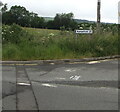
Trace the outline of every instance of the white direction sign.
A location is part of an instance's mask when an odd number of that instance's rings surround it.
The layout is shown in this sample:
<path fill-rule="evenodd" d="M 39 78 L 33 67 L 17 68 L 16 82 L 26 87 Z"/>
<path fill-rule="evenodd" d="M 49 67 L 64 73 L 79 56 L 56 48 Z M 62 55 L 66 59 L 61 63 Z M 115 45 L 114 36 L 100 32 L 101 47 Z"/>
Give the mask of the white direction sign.
<path fill-rule="evenodd" d="M 92 34 L 93 32 L 93 30 L 76 30 L 75 32 L 78 34 Z"/>

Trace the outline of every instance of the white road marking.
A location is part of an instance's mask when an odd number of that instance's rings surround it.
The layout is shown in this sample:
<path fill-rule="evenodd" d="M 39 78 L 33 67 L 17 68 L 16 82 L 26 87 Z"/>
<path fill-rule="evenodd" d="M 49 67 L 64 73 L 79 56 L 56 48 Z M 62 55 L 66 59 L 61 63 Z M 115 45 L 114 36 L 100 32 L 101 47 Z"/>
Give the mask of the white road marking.
<path fill-rule="evenodd" d="M 82 76 L 75 76 L 74 79 L 77 80 Z"/>
<path fill-rule="evenodd" d="M 49 64 L 54 65 L 56 63 L 51 63 Z"/>
<path fill-rule="evenodd" d="M 97 87 L 100 89 L 106 89 L 104 90 L 109 89 L 113 89 L 118 90 L 118 88 L 114 88 L 108 87 Z"/>
<path fill-rule="evenodd" d="M 69 72 L 73 72 L 77 70 L 68 69 L 64 71 Z"/>
<path fill-rule="evenodd" d="M 54 87 L 54 88 L 58 86 L 50 84 L 44 83 L 43 82 L 42 86 L 50 87 Z"/>
<path fill-rule="evenodd" d="M 70 79 L 71 79 L 75 76 L 71 76 Z"/>
<path fill-rule="evenodd" d="M 89 62 L 86 63 L 90 64 L 93 64 L 100 63 L 100 61 L 93 61 Z"/>
<path fill-rule="evenodd" d="M 78 75 L 74 76 L 71 76 L 70 79 L 77 80 L 82 76 L 76 76 Z"/>
<path fill-rule="evenodd" d="M 65 78 L 61 78 L 57 77 L 56 79 L 61 79 L 65 80 Z"/>
<path fill-rule="evenodd" d="M 117 88 L 105 87 L 92 87 L 80 86 L 76 86 L 76 87 L 88 89 L 94 89 L 95 91 L 95 89 L 99 90 L 97 89 L 102 90 L 107 90 L 105 91 L 112 90 L 116 90 L 118 92 L 119 89 Z"/>
<path fill-rule="evenodd" d="M 17 83 L 18 85 L 25 86 L 30 86 L 30 83 Z"/>

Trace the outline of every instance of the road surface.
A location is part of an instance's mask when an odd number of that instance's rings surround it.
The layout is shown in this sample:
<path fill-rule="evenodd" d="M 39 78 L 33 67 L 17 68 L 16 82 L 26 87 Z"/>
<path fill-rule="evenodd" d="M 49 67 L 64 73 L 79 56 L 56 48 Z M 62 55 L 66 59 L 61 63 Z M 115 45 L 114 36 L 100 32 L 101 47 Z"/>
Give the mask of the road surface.
<path fill-rule="evenodd" d="M 106 61 L 96 61 L 81 63 L 58 64 L 50 63 L 52 64 L 34 65 L 15 64 L 11 65 L 3 64 L 2 68 L 3 80 L 3 90 L 2 94 L 3 102 L 3 110 L 118 110 L 118 61 L 116 60 L 108 60 Z"/>

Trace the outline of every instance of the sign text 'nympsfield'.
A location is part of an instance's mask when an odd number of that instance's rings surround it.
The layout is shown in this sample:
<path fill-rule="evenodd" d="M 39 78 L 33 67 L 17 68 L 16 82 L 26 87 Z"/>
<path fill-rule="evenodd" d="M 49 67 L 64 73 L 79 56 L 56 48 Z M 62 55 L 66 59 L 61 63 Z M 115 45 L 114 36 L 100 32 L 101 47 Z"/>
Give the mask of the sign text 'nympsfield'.
<path fill-rule="evenodd" d="M 75 33 L 78 34 L 92 34 L 93 32 L 93 30 L 76 30 Z"/>

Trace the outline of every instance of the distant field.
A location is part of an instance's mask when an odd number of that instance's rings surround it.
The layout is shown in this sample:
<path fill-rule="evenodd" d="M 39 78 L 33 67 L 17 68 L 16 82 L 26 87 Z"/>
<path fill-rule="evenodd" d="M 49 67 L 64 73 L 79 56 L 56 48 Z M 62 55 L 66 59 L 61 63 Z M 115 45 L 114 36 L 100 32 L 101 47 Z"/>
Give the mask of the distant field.
<path fill-rule="evenodd" d="M 45 29 L 25 28 L 21 28 L 20 26 L 13 26 L 11 29 L 14 30 L 13 33 L 8 34 L 10 30 L 10 28 L 12 26 L 3 26 L 6 28 L 5 31 L 9 30 L 8 31 L 8 32 L 3 32 L 3 52 L 2 50 L 3 56 L 3 60 L 38 60 L 57 59 L 66 59 L 70 58 L 72 59 L 76 58 L 95 57 L 113 55 L 117 55 L 118 53 L 118 35 L 116 31 L 116 33 L 110 32 L 112 31 L 101 32 L 101 34 L 99 35 L 94 33 L 93 35 L 78 35 L 78 38 L 75 38 L 76 36 L 74 32 L 73 31 L 69 31 L 51 30 Z M 19 29 L 19 27 L 20 27 L 20 30 L 18 30 L 16 32 L 17 27 Z M 11 36 L 11 41 L 10 38 L 10 34 Z"/>

